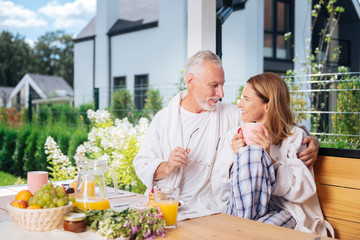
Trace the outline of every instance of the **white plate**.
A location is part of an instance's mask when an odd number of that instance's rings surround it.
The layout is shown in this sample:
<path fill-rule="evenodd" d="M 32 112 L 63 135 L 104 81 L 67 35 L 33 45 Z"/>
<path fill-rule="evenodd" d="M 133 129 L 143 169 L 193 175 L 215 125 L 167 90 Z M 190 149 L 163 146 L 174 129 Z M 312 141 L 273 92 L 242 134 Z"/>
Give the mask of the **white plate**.
<path fill-rule="evenodd" d="M 139 209 L 139 210 L 146 209 L 148 208 L 147 203 L 149 202 L 145 201 L 138 201 L 136 202 L 127 202 L 116 204 L 115 203 L 112 207 L 113 210 L 120 211 L 124 210 L 128 208 L 132 208 Z M 185 203 L 181 200 L 179 200 L 180 205 L 179 205 L 178 209 L 181 209 L 184 204 Z"/>

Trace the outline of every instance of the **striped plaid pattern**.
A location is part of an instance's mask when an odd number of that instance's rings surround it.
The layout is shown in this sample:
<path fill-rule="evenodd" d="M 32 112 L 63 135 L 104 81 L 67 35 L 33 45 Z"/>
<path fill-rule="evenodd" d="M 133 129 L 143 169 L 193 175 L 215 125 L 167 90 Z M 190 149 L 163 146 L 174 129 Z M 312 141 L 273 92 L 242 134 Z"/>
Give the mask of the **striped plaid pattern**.
<path fill-rule="evenodd" d="M 230 180 L 230 198 L 227 204 L 226 212 L 229 214 L 240 217 L 259 221 L 280 226 L 295 227 L 295 221 L 291 215 L 285 210 L 283 210 L 276 206 L 271 200 L 272 189 L 274 189 L 276 183 L 275 178 L 275 174 L 271 159 L 264 149 L 255 145 L 249 145 L 239 150 L 237 159 L 232 166 Z"/>
<path fill-rule="evenodd" d="M 279 207 L 270 199 L 269 205 L 269 209 L 267 214 L 258 219 L 257 220 L 257 221 L 278 226 L 294 229 L 296 225 L 296 221 L 288 211 Z"/>

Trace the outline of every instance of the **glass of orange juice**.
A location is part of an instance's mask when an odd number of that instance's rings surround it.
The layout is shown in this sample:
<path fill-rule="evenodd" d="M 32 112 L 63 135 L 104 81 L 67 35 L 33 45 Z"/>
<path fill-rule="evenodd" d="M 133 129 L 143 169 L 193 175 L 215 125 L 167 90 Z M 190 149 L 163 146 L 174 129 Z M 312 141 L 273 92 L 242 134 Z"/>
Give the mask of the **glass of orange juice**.
<path fill-rule="evenodd" d="M 174 228 L 176 227 L 179 202 L 179 198 L 180 190 L 179 188 L 157 188 L 159 189 L 154 189 L 155 200 L 156 204 L 160 207 L 161 211 L 166 223 L 166 228 Z"/>

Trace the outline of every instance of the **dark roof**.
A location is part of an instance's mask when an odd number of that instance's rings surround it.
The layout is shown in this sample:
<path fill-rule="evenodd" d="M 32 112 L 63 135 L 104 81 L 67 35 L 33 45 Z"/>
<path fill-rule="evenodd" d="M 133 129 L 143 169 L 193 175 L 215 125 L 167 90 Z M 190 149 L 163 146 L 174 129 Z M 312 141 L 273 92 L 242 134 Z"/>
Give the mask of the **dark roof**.
<path fill-rule="evenodd" d="M 233 11 L 241 10 L 244 9 L 245 5 L 245 4 L 247 0 L 231 0 L 233 1 L 225 0 L 216 0 L 216 11 L 217 11 L 222 7 L 225 5 L 229 5 L 231 1 L 232 5 Z"/>
<path fill-rule="evenodd" d="M 8 96 L 6 97 L 10 96 L 11 93 L 14 89 L 14 87 L 6 87 L 0 86 L 0 97 L 4 96 Z"/>
<path fill-rule="evenodd" d="M 74 92 L 72 88 L 62 77 L 42 75 L 29 73 L 30 74 L 28 74 L 31 78 L 42 90 L 48 97 L 51 96 L 55 96 L 57 95 L 56 91 L 59 90 L 63 90 L 65 91 L 67 96 L 73 96 Z"/>
<path fill-rule="evenodd" d="M 94 16 L 91 20 L 80 33 L 74 40 L 74 42 L 84 41 L 86 40 L 93 39 L 95 37 L 96 31 L 96 16 Z"/>
<path fill-rule="evenodd" d="M 114 24 L 108 31 L 108 35 L 110 36 L 118 34 L 136 31 L 151 27 L 156 27 L 158 20 L 158 0 L 119 0 L 119 18 Z M 74 42 L 78 42 L 88 40 L 94 38 L 96 35 L 96 17 L 94 17 L 84 29 L 80 33 L 74 40 Z"/>
<path fill-rule="evenodd" d="M 119 19 L 120 19 L 131 21 L 135 21 L 142 20 L 145 25 L 146 23 L 158 21 L 158 0 L 120 0 L 120 4 Z"/>
<path fill-rule="evenodd" d="M 11 94 L 11 93 L 14 89 L 14 87 L 1 87 L 0 85 L 0 101 L 2 106 L 6 105 L 8 101 L 8 99 Z"/>
<path fill-rule="evenodd" d="M 357 12 L 355 8 L 359 6 L 356 6 L 352 3 L 354 2 L 349 1 L 340 1 L 336 4 L 343 7 L 344 7 L 345 11 L 346 12 L 342 13 L 340 18 L 339 21 L 340 24 L 345 23 L 345 24 L 347 23 L 358 22 L 360 17 Z M 359 3 L 360 5 L 360 2 Z"/>
<path fill-rule="evenodd" d="M 148 23 L 144 23 L 144 21 L 143 20 L 133 21 L 129 21 L 121 19 L 119 19 L 112 27 L 109 31 L 108 34 L 110 36 L 127 33 L 145 29 L 155 27 L 159 26 L 157 21 Z"/>

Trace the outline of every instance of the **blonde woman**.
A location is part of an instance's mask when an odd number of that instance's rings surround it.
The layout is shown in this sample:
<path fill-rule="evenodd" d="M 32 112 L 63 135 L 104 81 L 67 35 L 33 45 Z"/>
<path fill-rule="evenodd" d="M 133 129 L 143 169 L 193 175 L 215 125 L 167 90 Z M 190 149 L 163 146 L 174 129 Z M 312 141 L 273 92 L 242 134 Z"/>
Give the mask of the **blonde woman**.
<path fill-rule="evenodd" d="M 222 210 L 228 214 L 251 219 L 271 224 L 295 229 L 306 232 L 327 236 L 327 228 L 333 236 L 333 230 L 329 223 L 324 220 L 316 192 L 316 186 L 314 180 L 312 167 L 308 168 L 296 155 L 307 147 L 302 142 L 307 133 L 294 124 L 290 106 L 290 97 L 287 85 L 280 77 L 273 73 L 264 73 L 250 78 L 244 88 L 242 97 L 238 105 L 242 111 L 241 121 L 263 123 L 264 134 L 255 130 L 257 137 L 252 139 L 257 144 L 247 146 L 241 132 L 237 133 L 237 128 L 229 132 L 227 138 L 227 144 L 221 153 L 220 157 L 214 165 L 212 181 L 213 191 L 220 197 L 219 202 L 223 206 Z M 230 166 L 226 171 L 222 170 L 224 165 Z M 225 190 L 230 188 L 230 192 Z"/>

